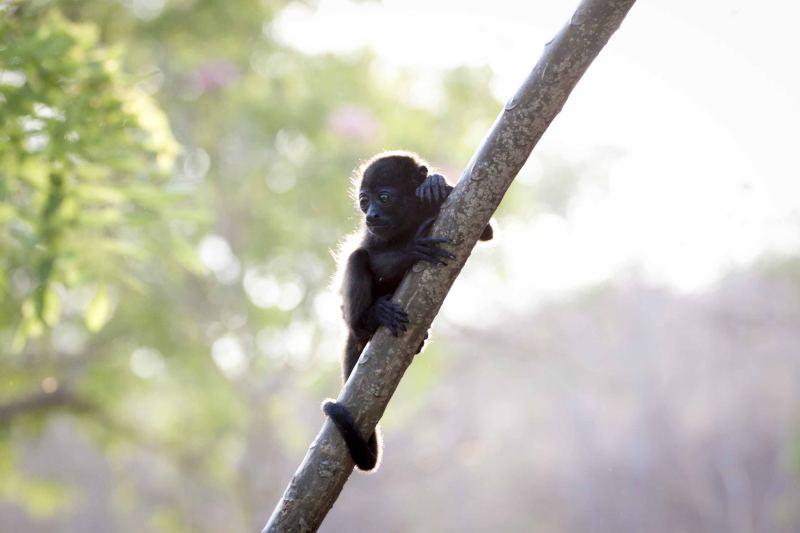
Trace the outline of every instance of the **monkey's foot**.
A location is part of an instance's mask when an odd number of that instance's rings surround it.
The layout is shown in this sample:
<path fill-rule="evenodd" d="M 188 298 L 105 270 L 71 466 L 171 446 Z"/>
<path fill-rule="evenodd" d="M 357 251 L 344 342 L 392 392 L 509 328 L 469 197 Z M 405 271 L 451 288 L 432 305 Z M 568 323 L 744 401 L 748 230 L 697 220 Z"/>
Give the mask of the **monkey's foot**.
<path fill-rule="evenodd" d="M 402 333 L 406 332 L 409 319 L 407 312 L 398 304 L 391 301 L 389 296 L 385 296 L 378 299 L 376 310 L 377 319 L 380 324 L 386 327 L 392 332 L 393 336 L 397 337 Z"/>

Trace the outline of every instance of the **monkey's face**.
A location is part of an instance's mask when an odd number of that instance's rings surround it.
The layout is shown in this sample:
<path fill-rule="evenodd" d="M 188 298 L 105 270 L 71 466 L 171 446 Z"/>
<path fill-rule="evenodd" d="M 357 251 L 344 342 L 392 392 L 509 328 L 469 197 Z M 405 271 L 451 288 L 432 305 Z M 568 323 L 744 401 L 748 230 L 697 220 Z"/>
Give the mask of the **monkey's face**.
<path fill-rule="evenodd" d="M 421 207 L 416 196 L 415 189 L 423 181 L 427 171 L 426 166 L 419 166 L 413 158 L 402 155 L 391 155 L 374 160 L 363 172 L 358 195 L 359 206 L 365 217 L 367 231 L 373 237 L 386 241 L 402 238 L 415 231 L 421 222 Z"/>
<path fill-rule="evenodd" d="M 416 205 L 416 197 L 397 187 L 380 182 L 368 187 L 362 187 L 359 192 L 359 206 L 365 216 L 366 229 L 370 234 L 383 240 L 390 240 L 407 232 L 414 226 Z"/>
<path fill-rule="evenodd" d="M 398 205 L 399 195 L 396 187 L 380 186 L 375 188 L 362 188 L 359 193 L 359 206 L 364 214 L 367 231 L 378 237 L 391 238 L 396 233 L 400 221 Z"/>

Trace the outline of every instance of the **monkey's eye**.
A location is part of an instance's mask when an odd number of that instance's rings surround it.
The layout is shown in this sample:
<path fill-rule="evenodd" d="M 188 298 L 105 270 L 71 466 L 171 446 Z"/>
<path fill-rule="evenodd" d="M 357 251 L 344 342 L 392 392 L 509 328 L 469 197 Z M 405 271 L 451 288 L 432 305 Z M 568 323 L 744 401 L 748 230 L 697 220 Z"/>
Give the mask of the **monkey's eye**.
<path fill-rule="evenodd" d="M 382 204 L 386 204 L 390 199 L 390 195 L 388 193 L 384 192 L 378 195 L 378 199 Z"/>
<path fill-rule="evenodd" d="M 369 202 L 366 196 L 361 196 L 359 199 L 359 206 L 362 211 L 366 212 L 367 209 L 369 205 Z"/>

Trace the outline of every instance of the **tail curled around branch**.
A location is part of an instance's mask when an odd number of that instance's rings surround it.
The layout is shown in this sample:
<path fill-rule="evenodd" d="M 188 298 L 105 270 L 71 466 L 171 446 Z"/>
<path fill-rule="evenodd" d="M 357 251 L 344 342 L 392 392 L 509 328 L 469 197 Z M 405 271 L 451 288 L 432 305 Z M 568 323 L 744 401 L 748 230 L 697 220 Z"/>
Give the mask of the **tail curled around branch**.
<path fill-rule="evenodd" d="M 365 439 L 359 431 L 351 414 L 343 405 L 333 400 L 326 400 L 322 405 L 322 410 L 332 421 L 343 438 L 351 456 L 357 467 L 363 471 L 372 471 L 378 468 L 380 456 L 380 440 L 378 426 L 369 438 Z"/>

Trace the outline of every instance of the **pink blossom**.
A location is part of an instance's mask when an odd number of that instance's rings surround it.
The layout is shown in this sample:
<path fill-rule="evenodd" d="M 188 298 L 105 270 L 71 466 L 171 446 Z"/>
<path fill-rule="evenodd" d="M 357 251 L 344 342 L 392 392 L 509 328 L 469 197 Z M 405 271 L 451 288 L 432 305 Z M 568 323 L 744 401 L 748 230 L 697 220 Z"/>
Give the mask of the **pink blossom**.
<path fill-rule="evenodd" d="M 239 72 L 236 66 L 231 62 L 224 60 L 213 60 L 199 66 L 191 73 L 192 82 L 198 90 L 202 92 L 221 89 L 231 84 L 239 78 Z"/>
<path fill-rule="evenodd" d="M 334 110 L 328 117 L 328 126 L 333 133 L 339 137 L 352 140 L 366 140 L 374 137 L 378 132 L 378 123 L 374 116 L 368 109 L 350 104 L 345 104 Z"/>

